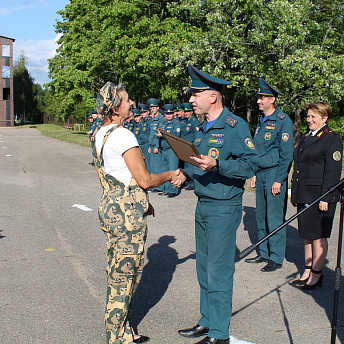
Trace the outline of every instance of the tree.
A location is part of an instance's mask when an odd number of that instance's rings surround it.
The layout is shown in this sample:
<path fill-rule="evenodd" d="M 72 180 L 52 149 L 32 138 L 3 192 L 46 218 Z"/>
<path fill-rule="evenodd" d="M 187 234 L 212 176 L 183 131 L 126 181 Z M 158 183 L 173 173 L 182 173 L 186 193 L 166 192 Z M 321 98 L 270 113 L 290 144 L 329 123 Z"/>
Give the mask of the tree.
<path fill-rule="evenodd" d="M 254 95 L 257 88 L 257 77 L 263 77 L 270 83 L 284 92 L 286 96 L 281 98 L 280 102 L 283 110 L 295 116 L 295 141 L 298 140 L 300 129 L 300 114 L 304 102 L 321 99 L 334 103 L 340 101 L 344 95 L 342 70 L 344 63 L 343 52 L 343 20 L 344 6 L 342 1 L 278 0 L 268 2 L 261 0 L 254 1 L 240 0 L 229 1 L 225 0 L 183 0 L 176 6 L 175 11 L 189 9 L 190 16 L 202 25 L 202 35 L 197 37 L 195 42 L 184 49 L 183 54 L 172 57 L 182 64 L 191 60 L 202 66 L 204 71 L 232 80 L 237 91 L 230 105 L 233 110 L 243 113 L 246 111 L 248 122 L 251 113 L 257 114 Z"/>
<path fill-rule="evenodd" d="M 31 122 L 40 123 L 42 119 L 43 102 L 44 92 L 40 84 L 34 84 L 34 78 L 31 76 L 26 67 L 27 63 L 27 58 L 24 51 L 21 51 L 18 60 L 15 62 L 13 70 L 13 79 L 14 101 L 14 111 L 15 115 L 22 119 L 22 122 L 30 121 Z"/>
<path fill-rule="evenodd" d="M 60 108 L 55 110 L 64 118 L 70 115 L 75 105 L 83 101 L 91 108 L 95 102 L 95 97 L 100 88 L 106 81 L 120 82 L 126 82 L 131 96 L 137 103 L 144 102 L 150 97 L 156 97 L 166 101 L 178 100 L 182 92 L 181 84 L 185 85 L 187 78 L 185 72 L 182 80 L 170 77 L 166 72 L 172 68 L 167 64 L 170 54 L 178 50 L 183 41 L 190 39 L 192 33 L 189 29 L 189 24 L 181 22 L 178 18 L 171 15 L 165 1 L 153 3 L 146 0 L 136 0 L 128 1 L 116 0 L 111 2 L 105 1 L 90 1 L 86 3 L 80 0 L 75 0 L 59 12 L 64 19 L 56 24 L 57 32 L 64 34 L 59 41 L 60 46 L 55 57 L 49 60 L 49 69 L 52 80 L 49 86 L 59 101 Z"/>
<path fill-rule="evenodd" d="M 75 0 L 60 12 L 63 20 L 56 24 L 57 32 L 62 33 L 58 53 L 49 63 L 52 91 L 59 104 L 61 116 L 70 116 L 76 104 L 83 102 L 91 108 L 94 104 L 97 91 L 107 81 L 126 81 L 131 97 L 137 102 L 144 102 L 151 96 L 167 102 L 187 99 L 186 91 L 188 87 L 187 63 L 192 63 L 205 72 L 234 82 L 234 87 L 225 89 L 225 101 L 230 110 L 243 117 L 252 125 L 256 122 L 259 114 L 256 105 L 257 78 L 262 77 L 286 94 L 279 99 L 279 105 L 295 119 L 295 140 L 297 141 L 300 131 L 301 113 L 304 102 L 321 99 L 331 102 L 337 114 L 344 94 L 342 70 L 344 63 L 343 19 L 344 7 L 342 0 L 276 0 L 267 2 L 262 0 L 180 0 L 152 2 L 147 0 L 136 0 L 92 1 Z"/>

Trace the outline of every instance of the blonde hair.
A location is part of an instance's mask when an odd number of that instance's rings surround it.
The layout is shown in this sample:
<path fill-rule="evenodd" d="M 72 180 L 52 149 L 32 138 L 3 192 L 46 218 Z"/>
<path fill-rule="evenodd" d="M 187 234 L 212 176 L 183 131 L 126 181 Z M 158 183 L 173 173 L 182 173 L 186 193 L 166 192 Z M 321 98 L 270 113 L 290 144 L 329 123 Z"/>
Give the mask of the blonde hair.
<path fill-rule="evenodd" d="M 306 108 L 305 106 L 306 111 L 311 110 L 316 114 L 322 117 L 327 117 L 326 124 L 332 114 L 332 110 L 331 106 L 327 103 L 322 101 L 317 101 L 317 102 L 306 104 Z"/>

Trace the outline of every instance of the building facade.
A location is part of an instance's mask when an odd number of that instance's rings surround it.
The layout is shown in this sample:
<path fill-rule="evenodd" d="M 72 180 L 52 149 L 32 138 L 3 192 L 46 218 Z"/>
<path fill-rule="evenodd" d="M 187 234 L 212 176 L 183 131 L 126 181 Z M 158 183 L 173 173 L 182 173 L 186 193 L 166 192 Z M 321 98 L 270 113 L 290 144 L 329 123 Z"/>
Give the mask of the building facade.
<path fill-rule="evenodd" d="M 8 127 L 14 125 L 14 117 L 13 94 L 13 44 L 15 40 L 11 38 L 0 36 L 0 70 L 1 74 L 0 81 L 0 127 Z"/>

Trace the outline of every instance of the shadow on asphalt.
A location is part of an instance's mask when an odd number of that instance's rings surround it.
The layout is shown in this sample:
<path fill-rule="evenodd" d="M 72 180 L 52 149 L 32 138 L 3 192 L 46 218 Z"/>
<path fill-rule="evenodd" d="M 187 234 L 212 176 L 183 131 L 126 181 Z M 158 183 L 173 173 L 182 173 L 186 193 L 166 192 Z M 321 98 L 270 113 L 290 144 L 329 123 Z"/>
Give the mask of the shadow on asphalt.
<path fill-rule="evenodd" d="M 327 260 L 323 268 L 324 282 L 322 288 L 316 288 L 315 290 L 303 291 L 295 287 L 297 292 L 304 292 L 311 296 L 318 305 L 324 309 L 331 325 L 333 320 L 334 284 L 335 272 L 326 266 L 328 262 Z M 296 219 L 292 224 L 287 226 L 286 260 L 294 264 L 297 269 L 302 273 L 304 269 L 304 257 L 303 240 L 299 238 Z M 257 227 L 255 217 L 255 208 L 251 207 L 244 207 L 243 218 L 244 230 L 248 232 L 249 238 L 252 245 L 258 241 L 257 232 Z M 283 313 L 285 325 L 289 336 L 290 344 L 294 344 L 290 330 L 288 319 L 284 311 L 284 307 L 280 295 L 280 288 L 294 279 L 298 277 L 297 273 L 285 277 L 288 281 L 263 295 L 258 299 L 233 313 L 233 317 L 237 313 L 257 302 L 274 292 L 277 292 L 279 297 L 281 309 Z M 337 319 L 337 335 L 340 343 L 344 343 L 344 305 L 342 292 L 344 287 L 344 277 L 341 275 L 340 284 L 341 288 L 340 292 Z M 240 253 L 238 249 L 236 251 L 236 262 L 239 260 L 238 255 Z M 304 317 L 311 317 L 313 314 L 305 314 Z M 329 333 L 329 339 L 328 343 L 330 343 L 331 333 Z M 333 232 L 338 230 L 338 228 L 333 228 Z M 337 257 L 337 248 L 335 257 Z"/>
<path fill-rule="evenodd" d="M 0 240 L 1 239 L 6 237 L 0 234 Z M 4 232 L 1 230 L 0 230 L 0 233 Z"/>
<path fill-rule="evenodd" d="M 167 290 L 177 266 L 185 262 L 189 259 L 195 259 L 197 254 L 193 253 L 179 260 L 177 251 L 169 245 L 174 243 L 176 240 L 174 236 L 165 235 L 159 238 L 158 243 L 154 244 L 147 249 L 147 259 L 149 261 L 145 265 L 140 283 L 135 293 L 131 310 L 131 325 L 137 334 L 137 327 L 149 311 L 152 308 L 161 300 Z"/>

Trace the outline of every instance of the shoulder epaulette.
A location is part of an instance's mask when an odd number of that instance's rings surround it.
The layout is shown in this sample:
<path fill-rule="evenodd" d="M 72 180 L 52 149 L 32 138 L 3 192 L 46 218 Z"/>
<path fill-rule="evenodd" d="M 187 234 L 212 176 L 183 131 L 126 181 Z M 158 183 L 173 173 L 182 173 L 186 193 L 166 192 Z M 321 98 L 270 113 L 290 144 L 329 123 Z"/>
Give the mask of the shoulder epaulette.
<path fill-rule="evenodd" d="M 227 117 L 226 122 L 228 124 L 232 127 L 236 127 L 235 126 L 237 123 L 238 122 L 230 117 Z"/>
<path fill-rule="evenodd" d="M 329 128 L 327 128 L 322 132 L 324 132 L 332 136 L 334 133 L 334 131 Z"/>
<path fill-rule="evenodd" d="M 283 120 L 285 117 L 285 115 L 281 113 L 280 114 L 279 112 L 278 117 Z"/>

